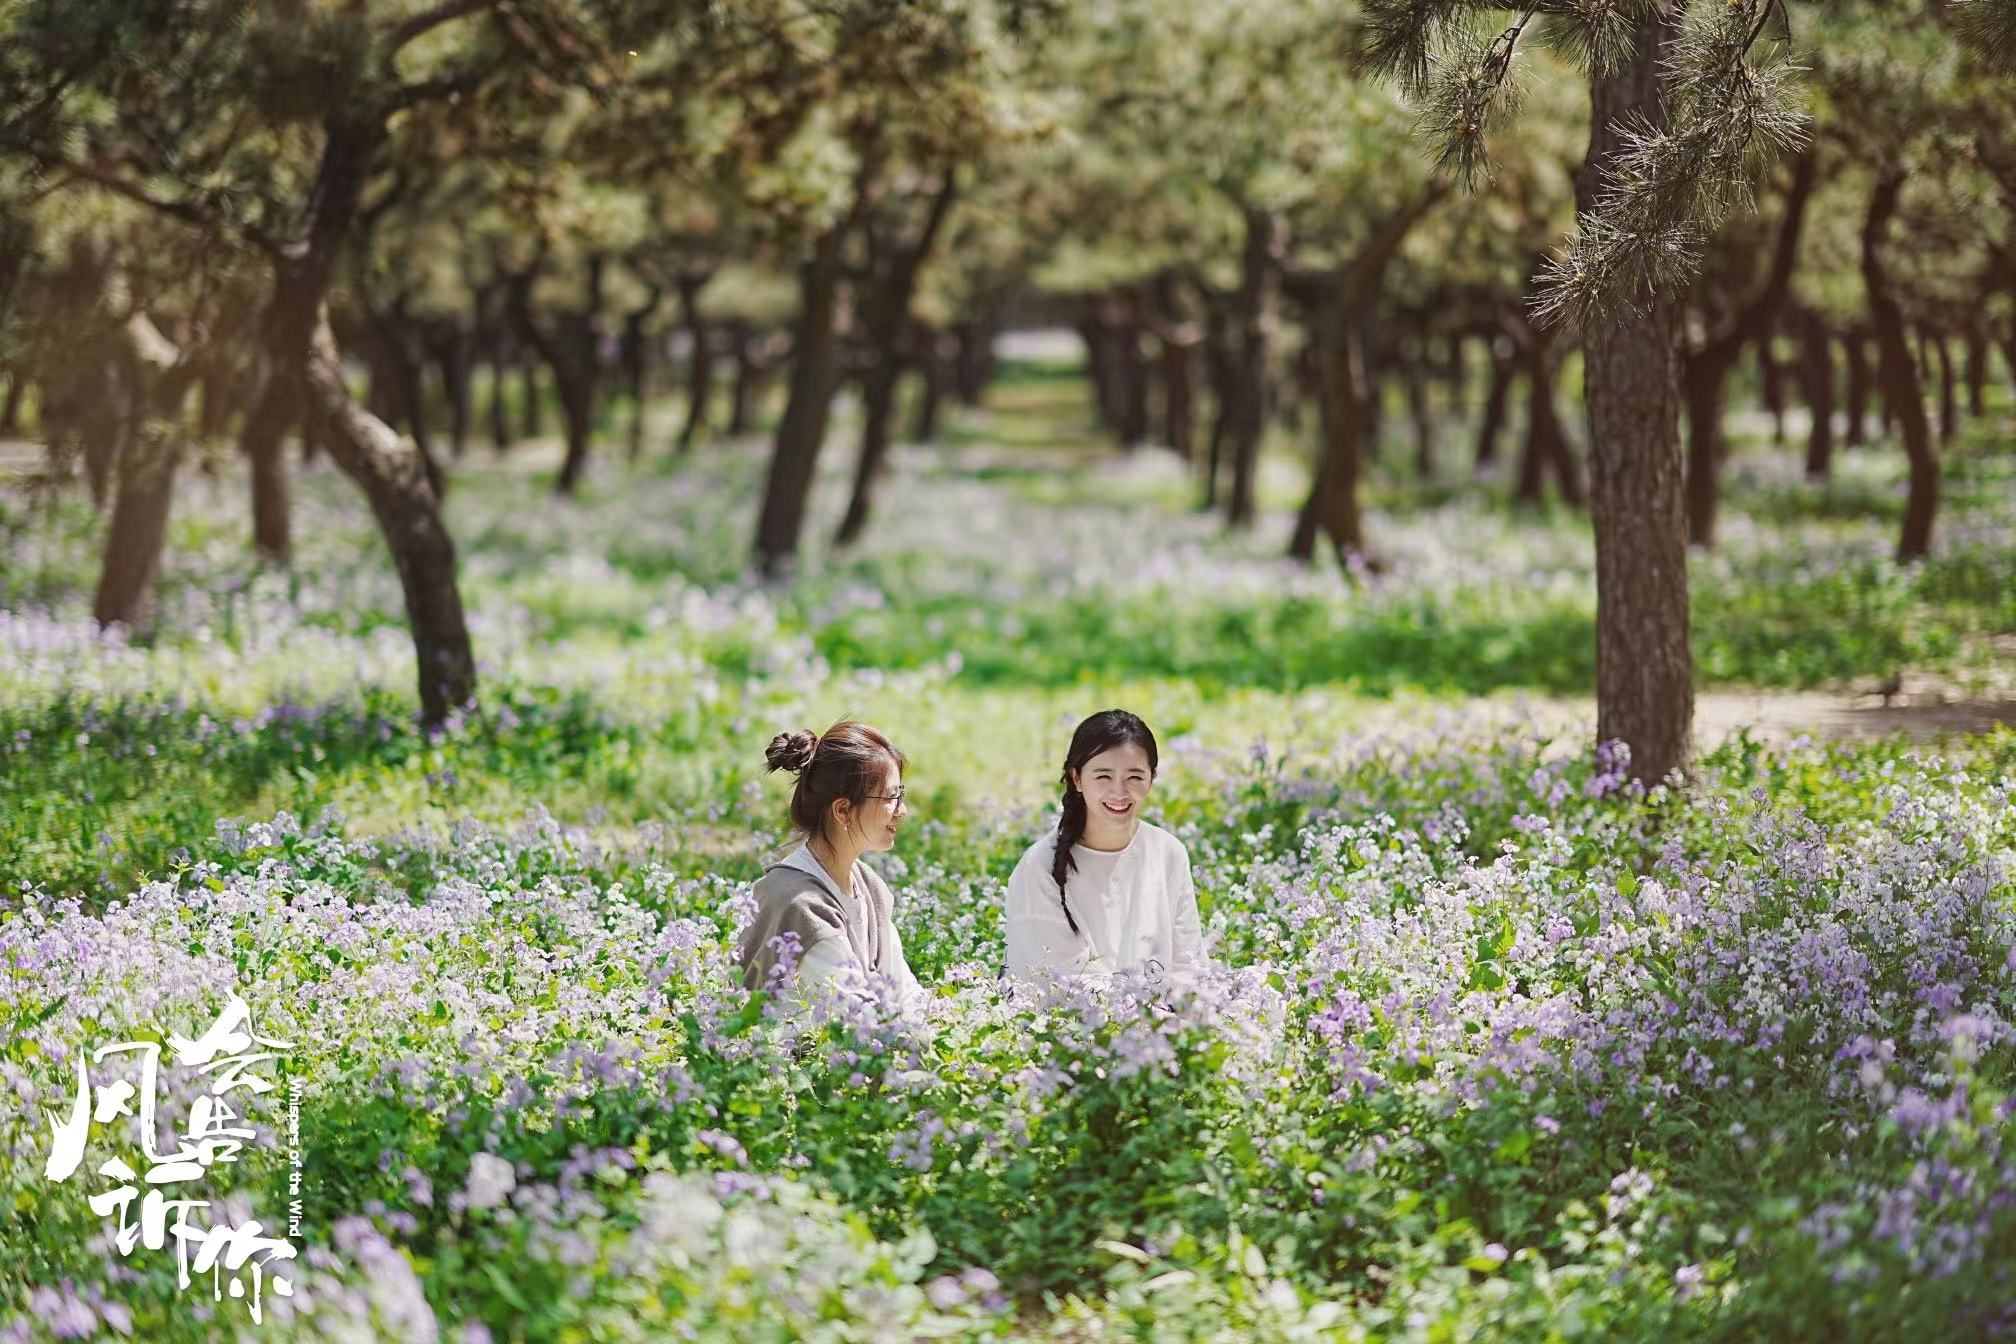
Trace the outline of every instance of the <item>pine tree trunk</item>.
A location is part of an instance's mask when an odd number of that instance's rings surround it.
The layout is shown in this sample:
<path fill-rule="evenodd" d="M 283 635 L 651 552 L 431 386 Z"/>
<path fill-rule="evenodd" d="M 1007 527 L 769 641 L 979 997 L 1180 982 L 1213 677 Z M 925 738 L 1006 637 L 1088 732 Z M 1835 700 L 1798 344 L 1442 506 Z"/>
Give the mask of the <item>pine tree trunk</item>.
<path fill-rule="evenodd" d="M 1847 377 L 1847 420 L 1845 442 L 1848 447 L 1862 447 L 1866 442 L 1866 423 L 1869 417 L 1874 387 L 1863 332 L 1856 327 L 1842 337 Z"/>
<path fill-rule="evenodd" d="M 1184 462 L 1191 462 L 1195 440 L 1195 374 L 1196 352 L 1193 344 L 1166 337 L 1158 338 L 1163 398 L 1164 436 L 1170 449 Z"/>
<path fill-rule="evenodd" d="M 240 437 L 241 449 L 249 464 L 254 553 L 262 563 L 283 567 L 291 563 L 291 521 L 289 472 L 284 450 L 286 433 L 298 422 L 296 384 L 278 365 L 277 358 L 269 353 L 260 395 L 245 420 Z"/>
<path fill-rule="evenodd" d="M 749 323 L 738 321 L 731 325 L 731 347 L 734 370 L 731 398 L 731 414 L 726 433 L 731 437 L 740 437 L 748 432 L 753 422 L 755 393 L 760 381 L 754 348 L 755 339 Z"/>
<path fill-rule="evenodd" d="M 508 415 L 507 388 L 512 358 L 512 349 L 508 334 L 500 330 L 494 334 L 488 351 L 491 373 L 487 415 L 494 451 L 500 456 L 512 447 L 513 437 Z"/>
<path fill-rule="evenodd" d="M 1967 412 L 1969 416 L 1978 419 L 1984 414 L 1988 355 L 1988 342 L 1981 318 L 1977 316 L 1968 326 L 1965 335 L 1965 356 L 1964 377 L 1967 395 Z"/>
<path fill-rule="evenodd" d="M 1555 342 L 1538 332 L 1527 340 L 1524 356 L 1530 391 L 1527 435 L 1521 456 L 1514 499 L 1522 504 L 1537 505 L 1543 500 L 1545 482 L 1551 471 L 1558 479 L 1573 482 L 1572 471 L 1564 472 L 1560 464 L 1565 454 L 1564 434 L 1556 399 L 1561 363 Z M 1576 493 L 1571 485 L 1562 492 L 1565 499 Z"/>
<path fill-rule="evenodd" d="M 472 385 L 473 335 L 458 324 L 448 328 L 433 342 L 432 351 L 443 395 L 448 407 L 451 451 L 452 459 L 459 462 L 465 458 L 469 443 L 473 396 Z"/>
<path fill-rule="evenodd" d="M 475 670 L 456 582 L 454 555 L 424 461 L 412 445 L 354 403 L 346 384 L 325 301 L 338 258 L 343 254 L 373 156 L 382 139 L 383 120 L 353 121 L 334 116 L 328 121 L 304 249 L 275 260 L 274 297 L 267 314 L 267 333 L 274 370 L 341 470 L 363 489 L 398 567 L 416 656 L 423 723 L 434 727 L 474 697 Z"/>
<path fill-rule="evenodd" d="M 221 441 L 228 432 L 236 387 L 230 372 L 213 361 L 198 378 L 199 402 L 198 418 L 199 436 L 206 442 Z"/>
<path fill-rule="evenodd" d="M 1934 334 L 1932 342 L 1939 369 L 1940 389 L 1940 411 L 1939 436 L 1942 443 L 1950 443 L 1957 433 L 1959 419 L 1956 392 L 1955 370 L 1948 339 L 1943 332 Z"/>
<path fill-rule="evenodd" d="M 384 319 L 380 326 L 386 364 L 394 383 L 398 412 L 425 462 L 434 462 L 433 446 L 427 420 L 424 365 L 416 350 L 417 343 L 402 305 Z"/>
<path fill-rule="evenodd" d="M 1475 471 L 1482 474 L 1496 463 L 1509 392 L 1519 365 L 1509 349 L 1501 350 L 1500 345 L 1510 346 L 1509 340 L 1499 338 L 1486 343 L 1491 359 L 1491 378 L 1479 424 L 1475 458 Z"/>
<path fill-rule="evenodd" d="M 1903 316 L 1883 255 L 1889 224 L 1894 216 L 1906 174 L 1902 168 L 1889 168 L 1880 176 L 1872 194 L 1861 236 L 1861 270 L 1879 350 L 1879 371 L 1885 398 L 1898 418 L 1909 464 L 1907 507 L 1896 557 L 1902 562 L 1922 557 L 1929 553 L 1938 498 L 1940 471 L 1936 444 L 1925 412 L 1918 376 L 1905 336 Z"/>
<path fill-rule="evenodd" d="M 986 388 L 992 380 L 994 368 L 993 342 L 995 333 L 993 314 L 986 313 L 958 323 L 954 329 L 956 347 L 954 389 L 962 404 L 977 409 L 983 407 Z"/>
<path fill-rule="evenodd" d="M 862 380 L 864 403 L 863 436 L 848 507 L 835 539 L 838 545 L 849 545 L 859 539 L 872 511 L 875 489 L 882 475 L 893 431 L 897 390 L 911 356 L 904 343 L 916 329 L 910 312 L 919 272 L 931 252 L 956 195 L 957 169 L 947 168 L 923 220 L 907 237 L 887 220 L 864 222 L 871 274 L 870 286 L 860 305 L 870 364 Z"/>
<path fill-rule="evenodd" d="M 422 723 L 435 727 L 473 700 L 476 684 L 475 667 L 457 583 L 455 550 L 441 519 L 439 502 L 417 449 L 352 401 L 345 385 L 334 339 L 324 315 L 318 323 L 304 374 L 316 421 L 332 459 L 366 494 L 399 574 L 419 675 Z"/>
<path fill-rule="evenodd" d="M 682 313 L 689 334 L 690 352 L 687 370 L 687 414 L 678 439 L 678 452 L 689 452 L 706 430 L 713 391 L 715 368 L 712 329 L 698 300 L 710 276 L 682 276 L 680 282 Z"/>
<path fill-rule="evenodd" d="M 938 439 L 941 408 L 950 378 L 945 338 L 935 327 L 919 322 L 917 326 L 918 372 L 920 384 L 910 436 L 914 443 L 934 443 Z"/>
<path fill-rule="evenodd" d="M 1365 546 L 1359 488 L 1363 470 L 1362 401 L 1365 394 L 1365 377 L 1356 314 L 1344 303 L 1330 302 L 1311 315 L 1311 338 L 1316 344 L 1318 419 L 1322 445 L 1310 493 L 1298 518 L 1289 549 L 1290 557 L 1305 562 L 1313 561 L 1318 534 L 1329 537 L 1341 562 L 1364 554 Z"/>
<path fill-rule="evenodd" d="M 184 445 L 184 400 L 200 375 L 201 365 L 165 338 L 144 313 L 134 312 L 119 328 L 125 340 L 120 361 L 132 395 L 132 423 L 119 464 L 117 488 L 94 605 L 94 618 L 101 628 L 117 623 L 132 631 L 146 628 L 165 541 L 174 479 Z"/>
<path fill-rule="evenodd" d="M 776 435 L 754 547 L 754 558 L 766 576 L 777 577 L 794 561 L 838 375 L 838 326 L 845 226 L 836 226 L 821 236 L 800 273 L 800 310 L 796 323 L 788 401 Z"/>
<path fill-rule="evenodd" d="M 520 431 L 523 438 L 537 438 L 543 436 L 543 413 L 542 390 L 538 362 L 535 358 L 522 358 L 520 365 L 521 384 Z"/>
<path fill-rule="evenodd" d="M 181 454 L 179 431 L 173 426 L 143 431 L 129 445 L 120 466 L 116 497 L 106 535 L 104 556 L 94 606 L 94 619 L 101 628 L 117 623 L 135 631 L 146 628 L 164 547 L 174 479 Z"/>
<path fill-rule="evenodd" d="M 1142 353 L 1141 328 L 1124 306 L 1112 328 L 1112 337 L 1118 376 L 1117 436 L 1122 447 L 1131 451 L 1146 442 L 1150 434 L 1150 372 Z"/>
<path fill-rule="evenodd" d="M 873 493 L 888 454 L 894 410 L 895 391 L 904 365 L 895 350 L 876 352 L 874 364 L 862 379 L 863 407 L 862 439 L 848 507 L 835 539 L 838 546 L 853 545 L 864 531 L 873 507 Z"/>
<path fill-rule="evenodd" d="M 1733 350 L 1719 349 L 1694 355 L 1683 362 L 1683 383 L 1687 416 L 1687 511 L 1689 543 L 1705 550 L 1715 545 L 1719 499 L 1719 470 L 1725 451 L 1722 421 L 1727 381 L 1731 369 Z"/>
<path fill-rule="evenodd" d="M 22 432 L 20 414 L 26 389 L 26 379 L 19 370 L 7 373 L 7 390 L 4 401 L 0 401 L 0 435 L 17 436 Z"/>
<path fill-rule="evenodd" d="M 640 461 L 644 450 L 647 424 L 647 340 L 644 327 L 656 303 L 625 313 L 622 335 L 619 344 L 619 361 L 625 394 L 630 407 L 626 453 L 632 463 Z"/>
<path fill-rule="evenodd" d="M 1585 347 L 1585 384 L 1590 440 L 1590 492 L 1596 544 L 1598 738 L 1626 743 L 1632 776 L 1651 785 L 1690 760 L 1693 703 L 1684 465 L 1678 434 L 1678 314 L 1670 300 L 1662 298 L 1591 333 Z M 1631 55 L 1592 79 L 1592 133 L 1587 160 L 1577 182 L 1578 208 L 1592 209 L 1609 165 L 1618 157 L 1637 120 L 1657 131 L 1668 122 L 1658 78 L 1672 38 L 1662 19 L 1649 16 L 1637 23 Z"/>
<path fill-rule="evenodd" d="M 1404 376 L 1406 397 L 1415 439 L 1415 466 L 1417 478 L 1426 483 L 1434 477 L 1434 430 L 1428 397 L 1427 372 L 1424 366 L 1426 355 L 1425 349 L 1419 352 L 1419 358 L 1409 363 Z"/>
<path fill-rule="evenodd" d="M 2010 321 L 1997 324 L 1996 340 L 2004 359 L 2006 372 L 2012 380 L 2016 380 L 2016 318 Z"/>
<path fill-rule="evenodd" d="M 590 458 L 600 368 L 599 329 L 606 259 L 594 254 L 588 258 L 581 306 L 562 314 L 553 333 L 541 327 L 531 311 L 530 296 L 534 272 L 513 277 L 509 292 L 515 324 L 552 372 L 563 419 L 566 456 L 553 484 L 554 493 L 566 497 L 575 495 Z"/>
<path fill-rule="evenodd" d="M 1805 475 L 1810 482 L 1824 482 L 1830 478 L 1833 446 L 1834 373 L 1831 342 L 1823 319 L 1815 309 L 1801 309 L 1797 315 L 1801 352 L 1801 366 L 1804 394 L 1811 416 L 1805 461 Z"/>
<path fill-rule="evenodd" d="M 1214 411 L 1203 467 L 1202 509 L 1208 512 L 1217 509 L 1233 400 L 1233 363 L 1225 330 L 1226 323 L 1216 307 L 1210 310 L 1205 343 L 1205 363 L 1207 380 L 1213 396 Z"/>
<path fill-rule="evenodd" d="M 1233 476 L 1227 506 L 1227 525 L 1240 529 L 1251 526 L 1257 515 L 1257 481 L 1260 451 L 1268 410 L 1267 384 L 1274 322 L 1276 275 L 1283 242 L 1281 220 L 1271 212 L 1249 208 L 1245 213 L 1245 237 L 1233 339 L 1233 367 L 1228 410 L 1227 445 Z"/>
<path fill-rule="evenodd" d="M 1085 350 L 1085 369 L 1090 391 L 1090 400 L 1094 429 L 1107 430 L 1117 423 L 1115 383 L 1110 347 L 1103 321 L 1095 311 L 1089 311 L 1076 326 Z"/>
<path fill-rule="evenodd" d="M 554 494 L 566 497 L 575 496 L 591 455 L 594 406 L 593 377 L 577 365 L 564 371 L 557 364 L 553 368 L 556 389 L 561 406 L 565 436 L 565 456 L 553 485 Z"/>
<path fill-rule="evenodd" d="M 1762 400 L 1773 421 L 1773 444 L 1782 448 L 1787 440 L 1785 425 L 1786 405 L 1783 371 L 1775 352 L 1775 323 L 1771 323 L 1759 334 L 1755 346 Z"/>

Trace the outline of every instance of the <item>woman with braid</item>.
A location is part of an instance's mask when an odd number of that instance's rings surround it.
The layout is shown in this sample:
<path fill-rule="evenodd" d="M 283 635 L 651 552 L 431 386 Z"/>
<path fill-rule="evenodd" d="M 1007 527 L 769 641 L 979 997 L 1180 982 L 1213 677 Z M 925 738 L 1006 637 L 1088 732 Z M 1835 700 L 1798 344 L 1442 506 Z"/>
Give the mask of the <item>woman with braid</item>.
<path fill-rule="evenodd" d="M 1043 973 L 1102 976 L 1136 969 L 1153 982 L 1206 964 L 1200 922 L 1187 851 L 1174 835 L 1141 819 L 1140 811 L 1152 787 L 1159 761 L 1154 736 L 1139 716 L 1113 709 L 1088 717 L 1075 731 L 1062 774 L 1062 815 L 1056 831 L 1030 846 L 1010 878 L 1006 901 L 1007 974 L 1020 979 Z"/>

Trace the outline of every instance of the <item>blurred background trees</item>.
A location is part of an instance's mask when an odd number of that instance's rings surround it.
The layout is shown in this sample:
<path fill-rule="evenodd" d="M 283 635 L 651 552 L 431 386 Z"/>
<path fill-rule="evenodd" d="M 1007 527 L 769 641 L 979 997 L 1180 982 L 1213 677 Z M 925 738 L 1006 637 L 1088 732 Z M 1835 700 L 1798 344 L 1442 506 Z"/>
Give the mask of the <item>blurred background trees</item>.
<path fill-rule="evenodd" d="M 1757 410 L 1823 480 L 1838 447 L 1893 433 L 1910 467 L 1899 557 L 1924 555 L 1937 517 L 1941 452 L 2016 362 L 2016 100 L 2007 87 L 2007 7 L 1856 1 L 1819 10 L 1767 0 L 1693 6 L 1188 0 L 652 3 L 512 0 L 128 4 L 27 0 L 0 12 L 0 435 L 40 445 L 40 487 L 87 491 L 106 519 L 98 620 L 142 631 L 178 473 L 243 462 L 254 552 L 272 567 L 291 563 L 291 473 L 325 455 L 367 499 L 401 583 L 428 723 L 474 702 L 477 672 L 441 502 L 470 453 L 557 438 L 553 508 L 576 508 L 585 478 L 740 443 L 768 462 L 751 503 L 751 568 L 781 582 L 806 561 L 812 482 L 833 438 L 854 452 L 835 546 L 869 535 L 893 444 L 940 440 L 950 408 L 985 398 L 1002 334 L 1030 326 L 1074 332 L 1082 348 L 1087 426 L 1123 451 L 1169 450 L 1232 530 L 1260 524 L 1263 463 L 1301 473 L 1282 543 L 1301 562 L 1379 567 L 1360 493 L 1385 458 L 1420 481 L 1590 509 L 1597 555 L 1599 733 L 1624 739 L 1648 778 L 1688 758 L 1688 551 L 1714 547 L 1729 415 Z"/>

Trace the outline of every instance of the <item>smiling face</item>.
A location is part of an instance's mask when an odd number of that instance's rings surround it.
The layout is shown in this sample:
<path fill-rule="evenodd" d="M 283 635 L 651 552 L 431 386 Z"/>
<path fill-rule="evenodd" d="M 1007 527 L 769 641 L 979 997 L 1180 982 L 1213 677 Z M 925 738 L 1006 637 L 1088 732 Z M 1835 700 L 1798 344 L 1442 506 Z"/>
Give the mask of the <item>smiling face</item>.
<path fill-rule="evenodd" d="M 1072 772 L 1072 784 L 1083 794 L 1087 807 L 1087 836 L 1100 848 L 1110 847 L 1095 843 L 1102 838 L 1130 840 L 1139 820 L 1140 809 L 1152 788 L 1154 773 L 1146 751 L 1136 743 L 1123 743 L 1092 756 L 1079 770 Z"/>
<path fill-rule="evenodd" d="M 833 805 L 833 818 L 836 828 L 858 843 L 864 852 L 883 852 L 894 848 L 901 823 L 907 815 L 907 807 L 902 798 L 903 785 L 901 771 L 894 761 L 885 759 L 881 776 L 857 808 L 847 798 L 837 799 Z"/>

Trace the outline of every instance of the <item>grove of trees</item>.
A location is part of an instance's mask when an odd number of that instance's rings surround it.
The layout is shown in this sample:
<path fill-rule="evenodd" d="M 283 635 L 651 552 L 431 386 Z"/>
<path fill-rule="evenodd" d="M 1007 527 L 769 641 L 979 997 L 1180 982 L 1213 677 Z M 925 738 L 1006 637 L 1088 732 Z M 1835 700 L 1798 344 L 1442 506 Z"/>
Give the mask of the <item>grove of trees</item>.
<path fill-rule="evenodd" d="M 1754 382 L 1782 437 L 1802 423 L 1807 474 L 1826 478 L 1836 446 L 1895 431 L 1911 480 L 1898 557 L 1924 556 L 1936 531 L 1942 445 L 2016 367 L 2016 117 L 2008 5 L 1754 0 L 1674 5 L 1387 0 L 907 0 L 346 0 L 23 1 L 0 12 L 0 436 L 38 439 L 50 487 L 80 481 L 106 518 L 97 620 L 144 628 L 178 476 L 194 461 L 243 458 L 259 560 L 292 563 L 294 463 L 323 453 L 366 498 L 400 579 L 428 723 L 476 699 L 476 666 L 442 503 L 463 458 L 553 430 L 565 443 L 554 507 L 571 508 L 595 457 L 681 455 L 763 432 L 770 447 L 748 560 L 782 581 L 806 551 L 809 495 L 844 390 L 859 399 L 850 499 L 833 545 L 868 535 L 892 443 L 938 435 L 944 406 L 985 395 L 995 337 L 1011 322 L 1069 323 L 1084 337 L 1095 419 L 1120 447 L 1174 451 L 1230 529 L 1254 525 L 1262 448 L 1283 442 L 1308 456 L 1310 485 L 1288 543 L 1302 562 L 1379 563 L 1360 500 L 1369 462 L 1392 440 L 1429 476 L 1461 451 L 1484 469 L 1518 430 L 1517 497 L 1589 510 L 1596 546 L 1598 735 L 1627 742 L 1640 777 L 1659 779 L 1690 753 L 1689 548 L 1714 547 L 1731 389 Z M 666 394 L 682 407 L 674 428 L 645 415 Z"/>

